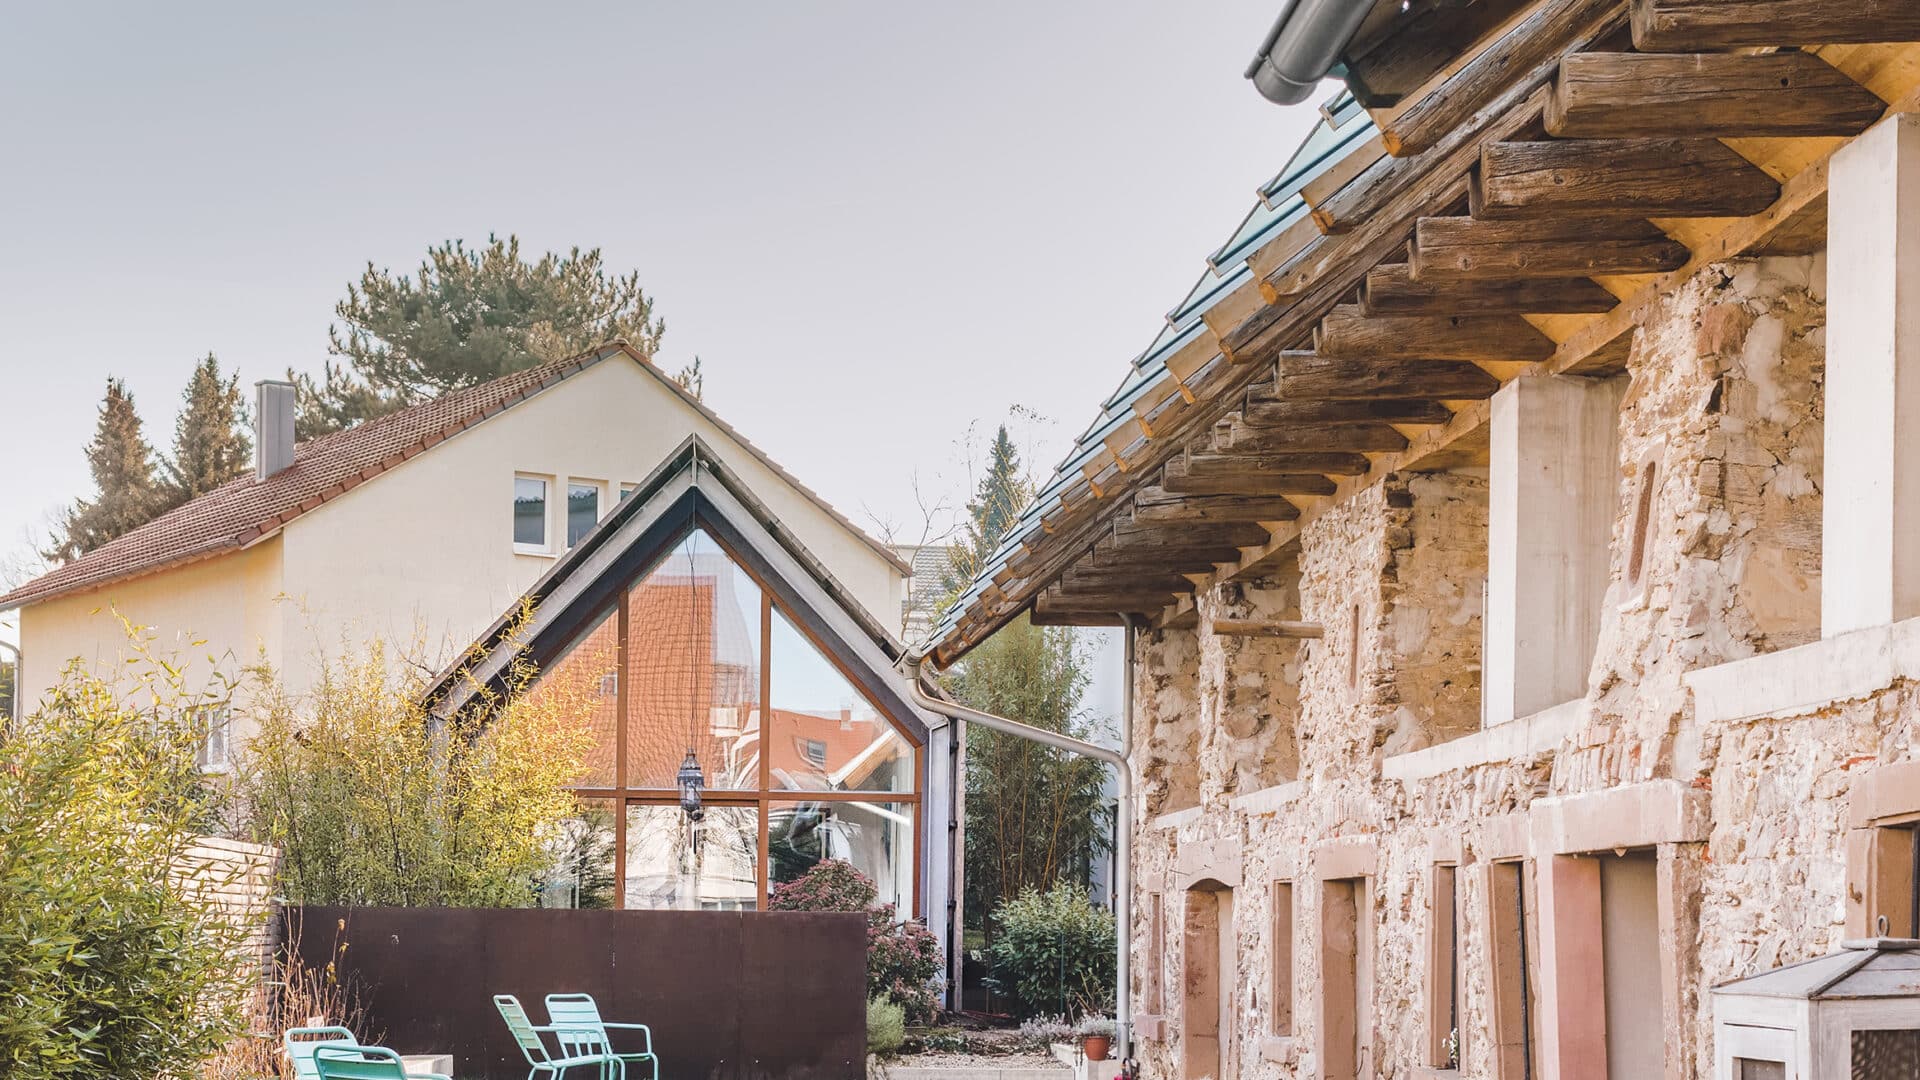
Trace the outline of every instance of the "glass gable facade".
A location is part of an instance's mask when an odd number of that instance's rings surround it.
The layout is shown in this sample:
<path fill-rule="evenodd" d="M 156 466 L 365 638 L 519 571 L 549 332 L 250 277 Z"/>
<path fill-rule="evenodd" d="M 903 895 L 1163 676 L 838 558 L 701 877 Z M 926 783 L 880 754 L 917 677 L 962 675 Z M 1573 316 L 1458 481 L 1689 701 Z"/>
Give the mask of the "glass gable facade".
<path fill-rule="evenodd" d="M 740 910 L 761 907 L 773 886 L 797 877 L 823 858 L 844 858 L 870 877 L 903 917 L 918 913 L 919 750 L 787 610 L 709 533 L 696 527 L 663 555 L 547 665 L 531 693 L 559 686 L 586 691 L 592 714 L 581 718 L 596 736 L 578 785 L 584 813 L 555 839 L 568 846 L 563 871 L 544 888 L 542 902 L 550 906 Z M 704 815 L 693 823 L 681 809 L 675 777 L 690 752 L 702 771 Z"/>

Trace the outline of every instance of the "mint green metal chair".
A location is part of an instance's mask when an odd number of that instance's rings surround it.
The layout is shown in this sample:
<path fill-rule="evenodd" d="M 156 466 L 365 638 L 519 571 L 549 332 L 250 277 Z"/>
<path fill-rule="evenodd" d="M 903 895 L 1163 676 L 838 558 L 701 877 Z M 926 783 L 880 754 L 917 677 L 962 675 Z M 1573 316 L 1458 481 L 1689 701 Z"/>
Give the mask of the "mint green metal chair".
<path fill-rule="evenodd" d="M 342 1026 L 290 1028 L 283 1035 L 283 1045 L 297 1080 L 318 1080 L 321 1076 L 315 1057 L 322 1049 L 365 1050 L 351 1030 Z M 413 1080 L 448 1080 L 439 1073 L 410 1073 L 405 1075 Z"/>
<path fill-rule="evenodd" d="M 561 1037 L 554 1026 L 534 1026 L 516 996 L 494 995 L 493 1001 L 529 1066 L 528 1080 L 561 1080 L 569 1070 L 577 1068 L 594 1068 L 603 1079 L 623 1071 L 623 1064 L 605 1053 L 579 1053 L 568 1049 L 565 1042 L 561 1042 L 561 1053 L 557 1056 L 551 1053 L 542 1037 L 544 1032 Z"/>
<path fill-rule="evenodd" d="M 620 1077 L 626 1078 L 628 1064 L 650 1066 L 652 1080 L 658 1080 L 659 1064 L 652 1050 L 650 1029 L 644 1024 L 603 1022 L 594 997 L 588 994 L 547 994 L 545 1001 L 551 1023 L 564 1051 L 576 1054 L 601 1054 L 618 1062 Z M 639 1051 L 618 1052 L 614 1050 L 609 1029 L 636 1031 L 643 1046 Z"/>
<path fill-rule="evenodd" d="M 408 1074 L 399 1056 L 390 1049 L 374 1046 L 328 1044 L 319 1046 L 313 1053 L 312 1058 L 318 1080 L 407 1080 L 411 1077 L 429 1076 L 439 1080 L 449 1080 L 439 1074 Z"/>

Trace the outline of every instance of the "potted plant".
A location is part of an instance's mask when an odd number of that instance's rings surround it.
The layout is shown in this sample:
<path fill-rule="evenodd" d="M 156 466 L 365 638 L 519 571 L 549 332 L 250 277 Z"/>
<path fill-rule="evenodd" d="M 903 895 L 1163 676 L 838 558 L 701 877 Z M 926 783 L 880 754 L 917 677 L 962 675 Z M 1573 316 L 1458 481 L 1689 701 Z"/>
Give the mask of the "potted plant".
<path fill-rule="evenodd" d="M 1105 1061 L 1108 1057 L 1115 1031 L 1115 1021 L 1110 1018 L 1089 1015 L 1082 1018 L 1076 1026 L 1075 1030 L 1081 1041 L 1082 1052 L 1088 1061 Z"/>

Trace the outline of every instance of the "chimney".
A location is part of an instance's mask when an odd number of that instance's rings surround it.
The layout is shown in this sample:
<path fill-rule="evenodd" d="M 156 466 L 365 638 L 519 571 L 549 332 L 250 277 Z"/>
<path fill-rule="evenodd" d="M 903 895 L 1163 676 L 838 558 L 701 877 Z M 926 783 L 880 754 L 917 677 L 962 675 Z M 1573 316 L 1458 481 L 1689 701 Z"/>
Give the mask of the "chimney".
<path fill-rule="evenodd" d="M 290 467 L 293 463 L 295 436 L 295 387 L 293 383 L 281 380 L 261 380 L 256 383 L 255 411 L 255 458 L 257 479 L 266 479 Z"/>

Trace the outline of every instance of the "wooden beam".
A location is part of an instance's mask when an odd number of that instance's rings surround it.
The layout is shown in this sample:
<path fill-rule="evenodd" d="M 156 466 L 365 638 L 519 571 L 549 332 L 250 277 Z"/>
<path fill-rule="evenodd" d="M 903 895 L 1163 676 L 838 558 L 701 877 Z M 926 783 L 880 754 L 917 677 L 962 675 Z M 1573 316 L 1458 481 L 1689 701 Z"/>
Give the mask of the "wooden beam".
<path fill-rule="evenodd" d="M 1553 354 L 1555 342 L 1521 317 L 1511 316 L 1390 316 L 1368 317 L 1357 304 L 1338 306 L 1323 319 L 1314 332 L 1315 352 L 1324 357 L 1346 359 L 1404 359 L 1537 361 Z"/>
<path fill-rule="evenodd" d="M 1228 421 L 1223 428 L 1216 428 L 1212 442 L 1216 451 L 1239 453 L 1268 453 L 1302 451 L 1336 451 L 1383 452 L 1404 449 L 1407 443 L 1406 437 L 1389 425 L 1364 423 L 1274 426 L 1255 426 Z"/>
<path fill-rule="evenodd" d="M 1289 639 L 1321 639 L 1324 635 L 1324 627 L 1319 623 L 1298 621 L 1215 618 L 1210 622 L 1213 634 L 1224 636 L 1253 636 Z"/>
<path fill-rule="evenodd" d="M 1240 422 L 1251 428 L 1346 422 L 1372 422 L 1408 425 L 1444 424 L 1453 415 L 1442 403 L 1425 400 L 1318 401 L 1294 401 L 1277 399 L 1275 383 L 1268 381 L 1249 388 L 1246 405 L 1241 409 Z"/>
<path fill-rule="evenodd" d="M 1261 539 L 1236 546 L 1201 547 L 1188 545 L 1172 546 L 1148 545 L 1098 548 L 1085 556 L 1075 565 L 1091 571 L 1123 574 L 1172 570 L 1187 572 L 1210 572 L 1214 564 L 1238 562 L 1240 547 L 1257 547 L 1271 537 L 1262 530 Z"/>
<path fill-rule="evenodd" d="M 1730 138 L 1852 136 L 1879 120 L 1886 103 L 1832 65 L 1806 52 L 1784 52 L 1771 54 L 1704 54 L 1578 53 L 1564 58 L 1544 115 L 1547 133 L 1561 138 L 1604 139 L 1677 136 Z"/>
<path fill-rule="evenodd" d="M 1780 184 L 1724 144 L 1714 139 L 1616 139 L 1495 143 L 1484 147 L 1469 187 L 1473 217 L 1486 219 L 1553 216 L 1571 214 L 1638 218 L 1673 217 L 1742 217 L 1762 212 L 1778 198 Z"/>
<path fill-rule="evenodd" d="M 1920 41 L 1920 6 L 1909 0 L 1633 0 L 1631 20 L 1635 47 L 1644 51 L 1718 50 L 1744 47 Z"/>
<path fill-rule="evenodd" d="M 1619 299 L 1597 283 L 1583 278 L 1499 279 L 1463 283 L 1413 279 L 1407 263 L 1382 265 L 1371 270 L 1362 284 L 1360 308 L 1368 316 L 1404 315 L 1411 316 L 1563 314 L 1598 314 L 1613 309 Z"/>
<path fill-rule="evenodd" d="M 1148 547 L 1172 550 L 1183 548 L 1212 547 L 1240 547 L 1265 543 L 1269 537 L 1268 531 L 1257 524 L 1247 523 L 1219 522 L 1173 526 L 1137 523 L 1124 519 L 1113 522 L 1112 542 L 1121 547 Z"/>
<path fill-rule="evenodd" d="M 1493 101 L 1516 88 L 1526 92 L 1551 80 L 1558 57 L 1624 23 L 1618 0 L 1545 0 L 1525 17 L 1510 24 L 1502 37 L 1470 60 L 1450 77 L 1403 103 L 1393 115 L 1380 120 L 1382 139 L 1390 155 L 1408 157 L 1420 154 L 1443 141 L 1449 132 L 1467 123 Z"/>
<path fill-rule="evenodd" d="M 1499 389 L 1500 381 L 1483 369 L 1465 361 L 1411 361 L 1377 362 L 1328 358 L 1308 352 L 1285 352 L 1277 363 L 1277 394 L 1292 400 L 1354 400 L 1411 398 L 1476 399 L 1489 398 Z"/>
<path fill-rule="evenodd" d="M 1274 496 L 1208 495 L 1181 495 L 1156 487 L 1136 490 L 1132 512 L 1133 522 L 1140 524 L 1178 524 L 1212 522 L 1254 522 L 1295 520 L 1300 514 L 1297 506 L 1283 498 Z"/>
<path fill-rule="evenodd" d="M 1241 467 L 1235 471 L 1226 471 L 1223 467 L 1195 468 L 1194 462 L 1198 460 L 1205 466 L 1206 458 L 1177 458 L 1166 462 L 1159 487 L 1176 494 L 1209 495 L 1280 496 L 1321 496 L 1333 493 L 1334 483 L 1321 473 L 1282 472 L 1259 468 L 1266 459 L 1226 458 L 1220 460 L 1239 463 Z M 1360 464 L 1366 461 L 1364 455 L 1354 454 Z"/>
<path fill-rule="evenodd" d="M 1355 40 L 1345 60 L 1348 87 L 1363 106 L 1373 110 L 1391 106 L 1418 89 L 1486 35 L 1525 6 L 1527 0 L 1481 0 L 1463 7 L 1452 3 L 1429 4 L 1421 10 L 1393 20 L 1386 33 L 1372 40 Z"/>
<path fill-rule="evenodd" d="M 1441 284 L 1470 281 L 1536 278 L 1580 278 L 1594 276 L 1667 272 L 1687 263 L 1689 250 L 1645 221 L 1574 219 L 1535 221 L 1482 221 L 1463 216 L 1421 217 L 1415 227 L 1408 265 L 1410 276 L 1418 282 Z"/>

